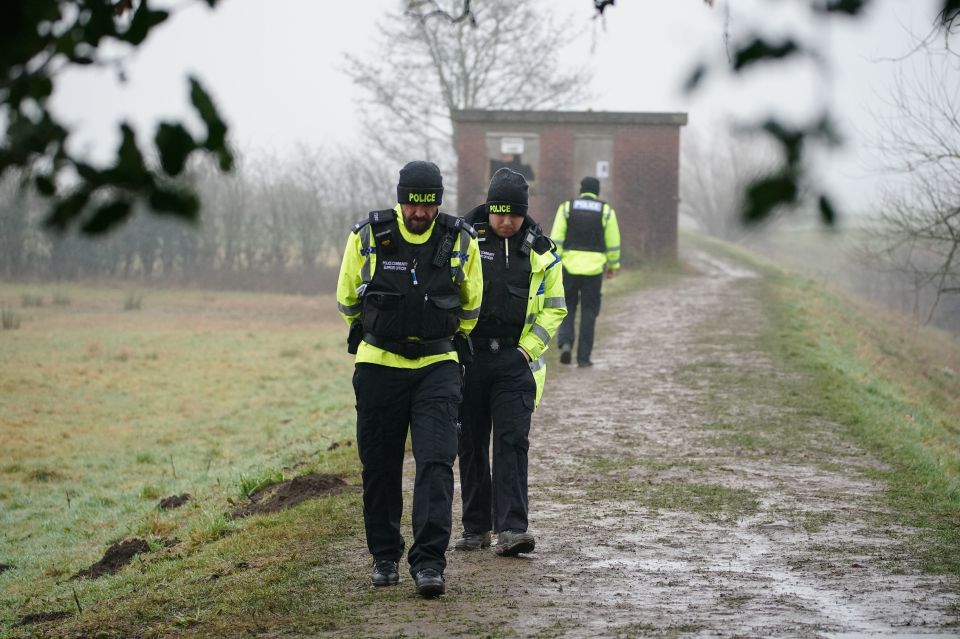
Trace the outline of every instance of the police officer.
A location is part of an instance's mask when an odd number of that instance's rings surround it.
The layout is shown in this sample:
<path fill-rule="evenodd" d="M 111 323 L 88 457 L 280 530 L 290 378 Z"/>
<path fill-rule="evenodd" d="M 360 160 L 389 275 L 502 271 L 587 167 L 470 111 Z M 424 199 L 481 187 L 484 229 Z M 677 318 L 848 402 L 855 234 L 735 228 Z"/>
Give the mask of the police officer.
<path fill-rule="evenodd" d="M 408 426 L 416 465 L 412 518 L 413 540 L 407 557 L 418 594 L 430 598 L 444 593 L 445 552 L 451 536 L 454 461 L 457 451 L 457 413 L 461 398 L 462 380 L 457 348 L 477 322 L 482 292 L 482 274 L 474 231 L 459 218 L 437 212 L 443 194 L 442 175 L 434 163 L 414 161 L 401 168 L 397 190 L 398 205 L 392 210 L 373 211 L 353 228 L 346 245 L 337 288 L 338 309 L 351 327 L 349 351 L 357 353 L 353 382 L 356 396 L 358 449 L 362 465 L 364 518 L 368 548 L 373 557 L 372 583 L 377 586 L 390 586 L 399 582 L 398 564 L 406 544 L 400 530 L 402 508 L 401 475 Z"/>
<path fill-rule="evenodd" d="M 570 365 L 575 338 L 575 315 L 578 303 L 581 303 L 581 321 L 577 351 L 577 363 L 579 367 L 592 366 L 591 355 L 594 338 L 595 322 L 600 310 L 603 273 L 610 279 L 620 267 L 620 234 L 615 211 L 609 204 L 599 199 L 600 185 L 598 178 L 588 176 L 582 179 L 579 197 L 562 203 L 558 208 L 550 236 L 558 245 L 563 261 L 563 278 L 568 314 L 561 325 L 558 336 L 561 363 Z"/>
<path fill-rule="evenodd" d="M 459 460 L 463 506 L 463 535 L 455 544 L 455 549 L 468 550 L 491 546 L 491 530 L 499 533 L 495 550 L 507 557 L 534 550 L 535 538 L 528 531 L 528 496 L 527 467 L 531 416 L 541 396 L 546 371 L 542 354 L 566 313 L 559 257 L 552 242 L 542 234 L 538 225 L 527 215 L 528 186 L 522 174 L 503 167 L 492 176 L 486 203 L 465 216 L 476 229 L 483 268 L 484 291 L 478 324 L 471 335 L 475 350 L 473 362 L 466 367 Z M 492 478 L 489 455 L 491 429 L 493 437 L 493 459 Z"/>

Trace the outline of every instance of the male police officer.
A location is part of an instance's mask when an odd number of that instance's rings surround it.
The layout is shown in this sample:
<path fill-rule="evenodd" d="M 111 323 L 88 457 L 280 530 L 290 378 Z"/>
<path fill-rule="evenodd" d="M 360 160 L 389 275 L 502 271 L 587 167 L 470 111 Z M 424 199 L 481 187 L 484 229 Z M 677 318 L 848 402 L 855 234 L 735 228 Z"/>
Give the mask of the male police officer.
<path fill-rule="evenodd" d="M 407 557 L 419 595 L 430 597 L 444 593 L 445 552 L 451 535 L 454 460 L 457 452 L 457 413 L 461 398 L 461 373 L 457 350 L 477 321 L 482 292 L 482 274 L 474 231 L 460 219 L 438 212 L 443 190 L 441 173 L 435 164 L 418 160 L 402 167 L 397 188 L 398 204 L 393 210 L 375 211 L 354 227 L 346 245 L 337 288 L 338 309 L 351 327 L 350 351 L 357 354 L 353 380 L 357 405 L 357 443 L 362 466 L 364 518 L 368 548 L 374 559 L 372 581 L 375 586 L 393 585 L 399 582 L 398 562 L 405 548 L 400 526 L 402 507 L 401 478 L 406 436 L 409 425 L 416 468 L 412 517 L 413 541 Z"/>
<path fill-rule="evenodd" d="M 527 452 L 532 413 L 541 395 L 545 374 L 543 352 L 566 313 L 561 272 L 554 245 L 527 214 L 528 186 L 522 174 L 503 167 L 494 174 L 488 189 L 487 203 L 471 211 L 465 219 L 475 225 L 483 268 L 484 292 L 479 321 L 471 336 L 475 349 L 474 361 L 466 367 L 464 399 L 461 409 L 460 473 L 463 502 L 463 537 L 455 542 L 455 549 L 470 550 L 491 545 L 491 530 L 498 533 L 497 553 L 507 556 L 533 551 L 536 539 L 528 532 Z M 493 467 L 492 481 L 489 451 L 492 421 Z"/>
<path fill-rule="evenodd" d="M 557 210 L 551 236 L 558 246 L 563 260 L 563 277 L 568 313 L 561 326 L 558 335 L 558 344 L 561 352 L 560 361 L 565 364 L 571 363 L 575 331 L 575 315 L 578 302 L 582 302 L 581 322 L 577 352 L 577 362 L 580 367 L 592 366 L 591 357 L 596 319 L 600 310 L 603 272 L 611 279 L 620 267 L 620 236 L 616 213 L 609 204 L 599 199 L 600 184 L 597 178 L 588 176 L 582 179 L 579 197 L 562 203 Z"/>

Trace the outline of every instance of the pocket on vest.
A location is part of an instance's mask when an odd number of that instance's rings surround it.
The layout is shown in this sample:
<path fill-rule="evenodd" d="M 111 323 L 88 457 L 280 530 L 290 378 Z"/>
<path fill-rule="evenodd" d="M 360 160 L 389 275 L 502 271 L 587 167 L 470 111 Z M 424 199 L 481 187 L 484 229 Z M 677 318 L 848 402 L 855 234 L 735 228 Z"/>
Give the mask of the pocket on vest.
<path fill-rule="evenodd" d="M 459 312 L 461 308 L 461 304 L 458 293 L 449 295 L 442 295 L 428 296 L 424 301 L 422 339 L 437 339 L 453 336 L 459 327 Z"/>
<path fill-rule="evenodd" d="M 397 293 L 374 293 L 366 294 L 363 304 L 362 321 L 364 331 L 385 339 L 404 339 L 403 315 L 402 302 L 403 296 Z"/>

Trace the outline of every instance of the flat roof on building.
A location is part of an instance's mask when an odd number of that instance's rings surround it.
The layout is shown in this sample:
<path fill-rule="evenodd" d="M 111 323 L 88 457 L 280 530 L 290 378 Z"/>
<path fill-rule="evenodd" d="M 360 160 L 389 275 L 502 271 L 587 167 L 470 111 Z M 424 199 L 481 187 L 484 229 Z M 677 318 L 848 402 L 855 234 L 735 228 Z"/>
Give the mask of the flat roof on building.
<path fill-rule="evenodd" d="M 686 113 L 623 112 L 601 111 L 534 111 L 512 110 L 475 110 L 452 111 L 452 118 L 454 122 L 515 123 L 542 124 L 540 123 L 623 125 L 666 125 L 683 126 L 687 124 L 688 118 Z"/>

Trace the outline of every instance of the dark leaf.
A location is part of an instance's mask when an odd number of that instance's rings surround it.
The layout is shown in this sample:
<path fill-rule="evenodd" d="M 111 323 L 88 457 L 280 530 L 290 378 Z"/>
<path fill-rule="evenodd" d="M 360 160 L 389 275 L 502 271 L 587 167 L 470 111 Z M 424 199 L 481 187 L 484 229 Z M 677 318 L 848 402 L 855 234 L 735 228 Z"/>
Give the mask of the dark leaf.
<path fill-rule="evenodd" d="M 101 172 L 93 167 L 87 164 L 79 162 L 75 162 L 75 167 L 81 178 L 86 181 L 93 184 L 100 184 L 102 181 Z"/>
<path fill-rule="evenodd" d="M 88 187 L 83 187 L 56 203 L 47 219 L 45 221 L 45 226 L 61 231 L 65 230 L 70 223 L 81 213 L 88 203 L 91 196 L 91 192 Z"/>
<path fill-rule="evenodd" d="M 117 161 L 114 169 L 103 174 L 105 181 L 135 187 L 143 187 L 151 183 L 152 179 L 150 174 L 145 165 L 144 159 L 137 144 L 134 131 L 127 123 L 123 123 L 121 127 L 122 141 L 117 153 Z"/>
<path fill-rule="evenodd" d="M 828 197 L 822 194 L 819 199 L 819 207 L 821 218 L 825 224 L 832 226 L 834 225 L 837 219 L 837 215 L 836 211 Z"/>
<path fill-rule="evenodd" d="M 90 65 L 95 63 L 95 59 L 91 56 L 79 54 L 70 54 L 68 57 L 71 62 L 78 65 L 84 65 L 82 66 Z"/>
<path fill-rule="evenodd" d="M 92 235 L 98 235 L 106 232 L 126 221 L 130 216 L 132 212 L 132 204 L 129 200 L 123 199 L 118 199 L 99 207 L 91 218 L 81 227 L 81 231 L 85 234 Z"/>
<path fill-rule="evenodd" d="M 803 51 L 794 41 L 789 40 L 779 45 L 773 45 L 769 44 L 760 38 L 756 38 L 753 42 L 737 51 L 734 60 L 734 69 L 738 71 L 749 65 L 759 62 L 784 58 L 796 53 Z"/>
<path fill-rule="evenodd" d="M 690 93 L 696 90 L 700 85 L 707 73 L 707 65 L 700 63 L 690 75 L 684 84 L 684 91 Z"/>
<path fill-rule="evenodd" d="M 180 123 L 169 123 L 163 122 L 159 127 L 155 138 L 155 142 L 159 153 L 162 168 L 168 176 L 177 176 L 183 171 L 189 154 L 198 146 L 193 138 Z"/>
<path fill-rule="evenodd" d="M 43 195 L 49 197 L 55 195 L 56 191 L 56 184 L 50 176 L 44 175 L 36 175 L 34 181 L 37 191 Z"/>
<path fill-rule="evenodd" d="M 190 77 L 191 89 L 191 101 L 207 128 L 207 138 L 203 145 L 207 149 L 217 154 L 220 161 L 221 170 L 228 171 L 233 167 L 233 157 L 226 142 L 227 127 L 222 119 L 209 95 L 195 77 Z"/>
<path fill-rule="evenodd" d="M 218 2 L 220 0 L 206 0 L 207 4 L 212 8 L 214 8 Z"/>
<path fill-rule="evenodd" d="M 615 0 L 594 0 L 594 6 L 596 10 L 598 15 L 602 15 L 607 7 L 615 5 Z"/>
<path fill-rule="evenodd" d="M 818 10 L 828 13 L 841 13 L 853 16 L 858 14 L 869 5 L 871 0 L 829 0 L 825 6 Z"/>
<path fill-rule="evenodd" d="M 53 81 L 45 72 L 41 71 L 33 74 L 19 76 L 9 85 L 8 96 L 5 101 L 14 108 L 18 108 L 22 101 L 26 98 L 31 98 L 38 102 L 42 103 L 52 94 L 53 88 Z"/>
<path fill-rule="evenodd" d="M 168 12 L 161 10 L 150 10 L 147 0 L 143 0 L 135 12 L 129 28 L 123 36 L 122 39 L 136 46 L 142 43 L 146 38 L 152 29 L 166 20 L 169 16 Z"/>
<path fill-rule="evenodd" d="M 38 101 L 43 101 L 52 94 L 54 86 L 51 78 L 45 74 L 41 75 L 33 75 L 31 84 L 30 82 L 28 95 Z"/>
<path fill-rule="evenodd" d="M 144 168 L 144 160 L 137 144 L 135 134 L 130 125 L 126 123 L 121 123 L 121 143 L 118 149 L 118 162 L 124 165 L 135 166 L 139 168 Z"/>
<path fill-rule="evenodd" d="M 799 190 L 796 176 L 788 173 L 782 173 L 762 178 L 751 183 L 745 195 L 743 213 L 744 223 L 756 223 L 769 217 L 775 208 L 780 205 L 795 202 Z"/>
<path fill-rule="evenodd" d="M 191 220 L 195 220 L 199 211 L 199 201 L 193 193 L 163 188 L 157 188 L 150 193 L 149 202 L 152 209 L 158 213 L 165 213 Z"/>
<path fill-rule="evenodd" d="M 807 134 L 807 131 L 800 129 L 789 129 L 784 126 L 778 120 L 769 120 L 763 125 L 763 130 L 776 139 L 783 147 L 788 165 L 796 165 L 800 160 L 803 144 Z"/>
<path fill-rule="evenodd" d="M 80 22 L 81 25 L 76 36 L 76 40 L 84 42 L 95 49 L 103 38 L 110 37 L 118 37 L 117 26 L 114 16 L 114 10 L 112 4 L 103 0 L 91 2 L 85 2 L 84 6 L 90 18 L 84 23 Z"/>
<path fill-rule="evenodd" d="M 960 0 L 944 0 L 942 9 L 938 16 L 938 20 L 941 25 L 949 31 L 953 31 L 957 27 L 960 20 Z"/>

